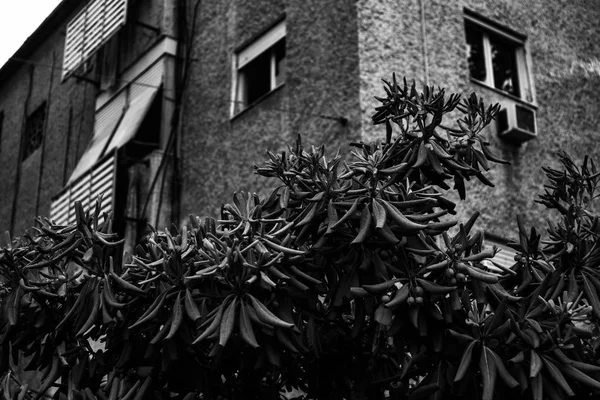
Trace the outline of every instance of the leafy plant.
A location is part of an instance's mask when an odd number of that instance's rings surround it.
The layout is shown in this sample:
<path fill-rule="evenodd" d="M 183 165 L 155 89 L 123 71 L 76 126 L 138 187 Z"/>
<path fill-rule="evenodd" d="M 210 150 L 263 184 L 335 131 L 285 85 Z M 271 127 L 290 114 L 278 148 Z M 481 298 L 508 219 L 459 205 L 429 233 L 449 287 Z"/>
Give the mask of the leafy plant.
<path fill-rule="evenodd" d="M 499 249 L 486 247 L 483 232 L 474 230 L 478 212 L 463 224 L 448 218 L 457 206 L 443 194 L 451 181 L 462 199 L 466 196 L 466 182 L 473 178 L 492 186 L 485 174 L 492 162 L 506 162 L 493 155 L 482 133 L 498 112 L 499 106 L 487 106 L 474 94 L 465 99 L 428 86 L 420 93 L 405 81 L 398 83 L 394 78 L 385 88 L 372 122 L 386 126 L 385 141 L 353 144 L 352 160 L 346 163 L 340 154 L 328 157 L 323 146 L 305 149 L 299 138 L 287 153 L 268 153 L 269 160 L 254 171 L 281 183 L 267 198 L 236 192 L 231 203 L 223 205 L 218 219 L 192 217 L 186 227 L 154 232 L 137 245 L 134 255 L 122 254 L 122 242 L 112 230 L 111 216 L 77 206 L 77 223 L 62 227 L 40 217 L 33 228 L 1 250 L 2 302 L 1 359 L 25 365 L 25 369 L 43 371 L 40 387 L 34 392 L 28 387 L 9 384 L 14 377 L 5 361 L 3 390 L 6 397 L 39 398 L 53 385 L 59 397 L 95 399 L 276 399 L 283 398 L 332 399 L 387 398 L 473 399 L 593 397 L 600 391 L 600 367 L 597 362 L 600 277 L 597 270 L 600 259 L 598 216 L 591 209 L 599 176 L 590 160 L 578 169 L 566 154 L 559 155 L 564 170 L 544 169 L 550 181 L 539 202 L 558 212 L 558 223 L 549 222 L 548 241 L 519 221 L 519 239 L 508 244 L 519 252 L 511 269 L 490 262 Z M 444 122 L 450 112 L 461 115 L 454 125 Z"/>

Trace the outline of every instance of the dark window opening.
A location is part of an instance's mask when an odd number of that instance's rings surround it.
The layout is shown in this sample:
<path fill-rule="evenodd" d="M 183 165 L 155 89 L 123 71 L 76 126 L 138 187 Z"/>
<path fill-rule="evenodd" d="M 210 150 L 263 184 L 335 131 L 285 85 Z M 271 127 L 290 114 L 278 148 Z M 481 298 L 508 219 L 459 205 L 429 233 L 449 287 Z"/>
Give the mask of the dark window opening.
<path fill-rule="evenodd" d="M 512 40 L 495 31 L 489 31 L 479 25 L 471 23 L 467 21 L 465 25 L 465 31 L 467 50 L 467 58 L 470 77 L 497 89 L 515 96 L 520 97 L 521 93 L 518 54 L 524 44 Z"/>
<path fill-rule="evenodd" d="M 517 73 L 517 69 L 516 50 L 513 44 L 507 42 L 493 36 L 490 36 L 490 41 L 492 62 L 494 81 L 494 85 L 496 88 L 514 95 L 519 96 L 519 85 Z"/>
<path fill-rule="evenodd" d="M 41 146 L 43 139 L 46 111 L 46 104 L 45 102 L 27 117 L 24 136 L 23 139 L 23 150 L 21 156 L 21 161 L 25 160 L 36 150 Z"/>
<path fill-rule="evenodd" d="M 468 56 L 468 64 L 470 77 L 481 81 L 485 81 L 486 77 L 485 56 L 484 52 L 483 35 L 481 31 L 476 29 L 469 25 L 466 25 L 465 32 L 466 30 L 466 37 Z"/>
<path fill-rule="evenodd" d="M 264 96 L 285 82 L 286 76 L 286 43 L 284 38 L 279 41 L 262 53 L 257 56 L 238 71 L 238 95 L 236 107 L 237 112 L 242 110 L 261 99 Z"/>
<path fill-rule="evenodd" d="M 245 103 L 248 105 L 253 103 L 271 90 L 271 66 L 271 52 L 267 51 L 256 58 L 239 71 L 243 75 L 245 84 Z"/>
<path fill-rule="evenodd" d="M 142 159 L 159 147 L 162 116 L 162 90 L 159 90 L 152 103 L 134 138 L 124 146 L 124 152 L 128 161 L 136 162 Z"/>

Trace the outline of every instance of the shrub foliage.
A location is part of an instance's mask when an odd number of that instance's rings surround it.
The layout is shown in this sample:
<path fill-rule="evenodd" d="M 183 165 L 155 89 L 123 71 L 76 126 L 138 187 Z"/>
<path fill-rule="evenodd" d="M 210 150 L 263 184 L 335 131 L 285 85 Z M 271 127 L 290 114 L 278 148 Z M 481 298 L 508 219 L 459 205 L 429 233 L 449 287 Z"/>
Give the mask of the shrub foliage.
<path fill-rule="evenodd" d="M 499 111 L 499 105 L 487 106 L 474 94 L 466 98 L 427 86 L 423 91 L 394 78 L 385 88 L 372 122 L 385 126 L 385 139 L 372 144 L 354 143 L 349 163 L 340 155 L 326 156 L 324 146 L 305 149 L 300 140 L 285 153 L 269 154 L 269 161 L 255 169 L 258 174 L 278 180 L 280 185 L 266 198 L 237 192 L 231 204 L 223 204 L 219 219 L 191 217 L 188 226 L 154 231 L 128 256 L 113 230 L 110 216 L 77 205 L 77 222 L 63 227 L 40 217 L 33 228 L 0 250 L 2 285 L 1 362 L 4 398 L 39 398 L 53 385 L 67 399 L 276 399 L 295 396 L 313 399 L 505 399 L 511 397 L 533 400 L 595 397 L 600 393 L 600 367 L 597 361 L 600 278 L 600 226 L 591 206 L 599 177 L 591 160 L 578 168 L 566 154 L 560 154 L 561 169 L 544 168 L 549 183 L 538 201 L 555 212 L 556 219 L 548 222 L 548 240 L 518 220 L 518 238 L 508 244 L 518 252 L 511 269 L 490 262 L 498 249 L 485 246 L 483 233 L 474 229 L 477 212 L 464 224 L 450 218 L 456 205 L 444 195 L 452 184 L 463 200 L 471 177 L 492 186 L 485 173 L 493 162 L 506 162 L 493 155 L 482 132 Z M 9 368 L 9 356 L 26 370 L 41 370 L 41 387 L 33 388 L 20 384 Z M 447 123 L 448 112 L 460 119 Z"/>

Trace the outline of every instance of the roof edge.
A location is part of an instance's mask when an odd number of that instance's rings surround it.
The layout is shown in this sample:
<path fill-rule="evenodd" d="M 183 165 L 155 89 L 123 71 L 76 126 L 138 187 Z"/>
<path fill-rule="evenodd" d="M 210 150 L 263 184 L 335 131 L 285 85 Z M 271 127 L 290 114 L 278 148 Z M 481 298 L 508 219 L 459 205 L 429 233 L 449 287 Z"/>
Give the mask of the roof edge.
<path fill-rule="evenodd" d="M 6 62 L 0 69 L 0 85 L 2 85 L 20 68 L 26 63 L 21 60 L 27 60 L 31 54 L 35 52 L 48 37 L 50 33 L 55 32 L 57 25 L 59 25 L 81 5 L 86 0 L 62 0 L 55 8 L 44 20 L 39 26 L 24 42 L 21 46 Z"/>

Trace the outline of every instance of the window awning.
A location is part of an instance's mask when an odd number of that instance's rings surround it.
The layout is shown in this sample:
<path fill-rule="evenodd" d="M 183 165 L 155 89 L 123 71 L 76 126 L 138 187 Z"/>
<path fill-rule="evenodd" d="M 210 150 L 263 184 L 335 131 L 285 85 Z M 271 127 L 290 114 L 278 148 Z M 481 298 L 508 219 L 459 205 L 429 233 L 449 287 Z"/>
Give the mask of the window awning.
<path fill-rule="evenodd" d="M 70 185 L 91 168 L 103 157 L 114 149 L 121 147 L 131 140 L 136 135 L 158 92 L 162 82 L 163 70 L 163 64 L 159 62 L 118 94 L 101 109 L 97 112 L 94 130 L 94 136 L 70 177 L 68 183 Z"/>
<path fill-rule="evenodd" d="M 94 135 L 91 141 L 70 177 L 66 186 L 52 201 L 50 213 L 50 218 L 60 225 L 66 225 L 75 221 L 75 214 L 73 206 L 76 201 L 81 201 L 85 211 L 94 205 L 98 196 L 102 194 L 101 207 L 101 212 L 109 212 L 113 210 L 117 159 L 116 150 L 131 141 L 137 133 L 161 87 L 163 76 L 164 66 L 163 62 L 158 62 L 116 95 L 97 111 L 94 129 Z"/>

